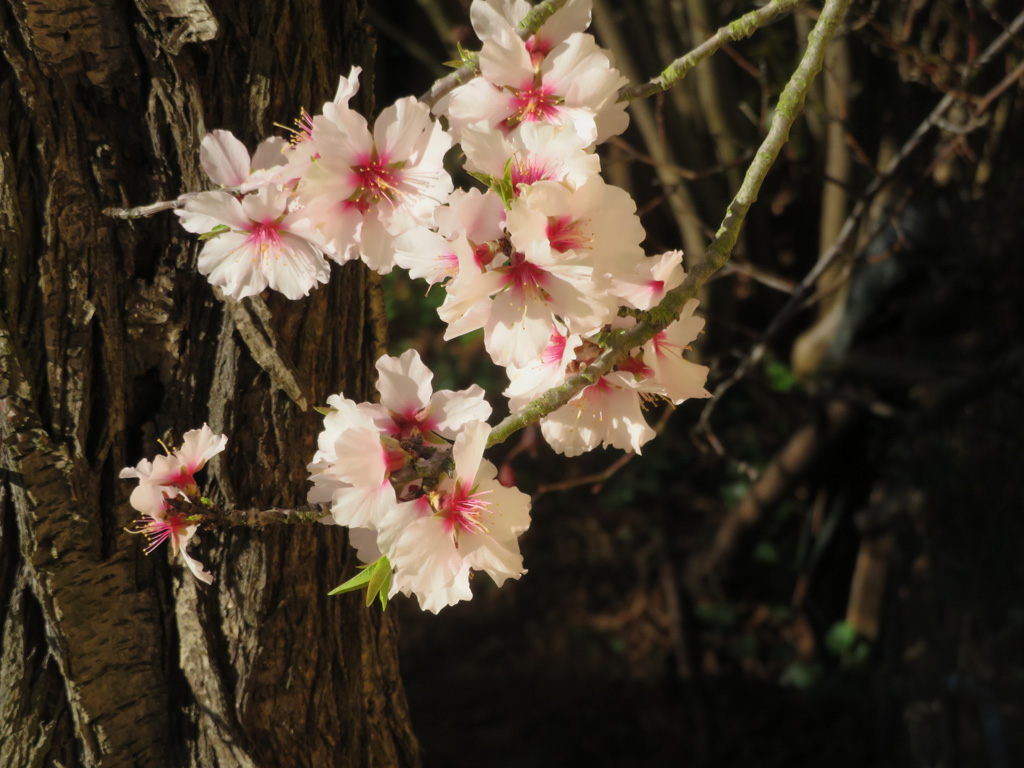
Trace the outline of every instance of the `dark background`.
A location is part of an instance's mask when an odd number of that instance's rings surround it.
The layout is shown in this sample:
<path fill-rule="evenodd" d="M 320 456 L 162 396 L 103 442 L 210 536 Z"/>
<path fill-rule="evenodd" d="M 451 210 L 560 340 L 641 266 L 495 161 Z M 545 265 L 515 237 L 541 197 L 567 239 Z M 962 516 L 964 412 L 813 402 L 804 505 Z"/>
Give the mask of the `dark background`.
<path fill-rule="evenodd" d="M 731 269 L 712 282 L 701 303 L 708 324 L 694 355 L 711 367 L 710 389 L 729 377 L 836 234 L 866 186 L 946 93 L 956 101 L 872 204 L 838 270 L 769 343 L 766 357 L 717 400 L 707 424 L 698 424 L 705 402 L 685 402 L 639 458 L 622 463 L 619 451 L 598 451 L 577 461 L 557 457 L 531 430 L 496 452 L 534 499 L 533 525 L 521 542 L 529 574 L 497 591 L 485 576 L 475 580 L 475 599 L 433 616 L 399 599 L 403 675 L 427 766 L 788 766 L 1011 766 L 1021 758 L 1024 611 L 1021 606 L 1024 480 L 1021 234 L 1024 229 L 1024 95 L 1020 78 L 1006 80 L 1024 57 L 1024 38 L 1016 38 L 968 83 L 962 71 L 1020 12 L 1014 2 L 854 2 L 841 37 L 845 50 L 830 61 L 745 226 Z M 767 130 L 771 106 L 796 64 L 817 10 L 814 3 L 700 65 L 673 94 L 647 100 L 659 134 L 654 143 L 633 125 L 621 140 L 601 147 L 608 180 L 630 189 L 648 229 L 648 253 L 685 246 L 667 198 L 682 190 L 688 219 L 705 238 L 715 230 L 749 157 Z M 376 103 L 424 92 L 458 43 L 477 48 L 462 1 L 371 3 L 370 20 L 378 30 Z M 627 4 L 597 3 L 621 38 L 616 61 L 648 78 L 669 62 L 658 51 L 680 55 L 753 5 L 743 2 L 649 0 Z M 435 386 L 460 387 L 477 380 L 499 393 L 506 382 L 473 336 L 442 347 L 434 339 L 441 291 L 389 277 L 393 354 L 415 345 L 439 372 Z M 667 153 L 698 178 L 658 174 L 650 160 Z"/>

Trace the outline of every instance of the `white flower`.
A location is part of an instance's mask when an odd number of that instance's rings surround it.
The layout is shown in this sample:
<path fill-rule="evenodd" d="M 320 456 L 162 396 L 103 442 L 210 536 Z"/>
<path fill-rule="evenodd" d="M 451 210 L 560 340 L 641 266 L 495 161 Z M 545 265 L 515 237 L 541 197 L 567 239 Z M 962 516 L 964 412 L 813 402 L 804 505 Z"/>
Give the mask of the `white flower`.
<path fill-rule="evenodd" d="M 431 383 L 433 374 L 421 360 L 416 350 L 409 350 L 399 357 L 383 356 L 376 364 L 379 376 L 377 387 L 380 393 L 380 409 L 375 411 L 375 423 L 380 430 L 396 439 L 421 436 L 430 443 L 434 434 L 453 440 L 465 425 L 473 421 L 485 421 L 491 414 L 491 407 L 484 398 L 484 390 L 476 383 L 467 389 L 459 391 L 444 390 L 433 393 Z"/>
<path fill-rule="evenodd" d="M 499 587 L 509 578 L 518 579 L 524 572 L 517 539 L 529 526 L 530 501 L 527 495 L 513 488 L 507 488 L 497 483 L 495 466 L 481 457 L 490 432 L 489 425 L 475 421 L 456 437 L 454 448 L 455 474 L 426 495 L 403 505 L 401 529 L 385 553 L 394 567 L 397 587 L 400 591 L 416 594 L 423 608 L 437 612 L 440 608 L 470 597 L 468 581 L 470 569 L 486 571 Z"/>
<path fill-rule="evenodd" d="M 682 354 L 696 338 L 704 326 L 703 318 L 695 317 L 694 313 L 699 303 L 697 299 L 691 299 L 685 305 L 678 320 L 659 333 L 643 346 L 643 361 L 651 370 L 651 377 L 664 395 L 674 403 L 679 404 L 690 398 L 704 398 L 712 396 L 704 387 L 709 371 L 707 367 L 683 359 Z"/>
<path fill-rule="evenodd" d="M 402 460 L 393 449 L 390 453 L 381 440 L 382 435 L 374 420 L 374 405 L 358 404 L 339 395 L 332 395 L 327 401 L 331 409 L 324 417 L 324 429 L 318 437 L 318 450 L 308 466 L 314 484 L 308 493 L 308 501 L 312 504 L 330 503 L 333 522 L 355 528 L 375 528 L 397 502 L 396 493 L 388 479 L 393 460 Z"/>
<path fill-rule="evenodd" d="M 288 194 L 264 186 L 256 194 L 248 195 L 240 200 L 225 192 L 207 192 L 188 199 L 183 210 L 176 211 L 187 231 L 210 235 L 199 255 L 198 268 L 213 285 L 221 287 L 228 296 L 238 299 L 257 294 L 269 287 L 294 300 L 306 295 L 318 283 L 327 283 L 330 270 L 324 256 L 324 242 L 300 211 L 290 212 Z"/>
<path fill-rule="evenodd" d="M 667 252 L 656 257 L 644 258 L 631 262 L 632 270 L 628 269 L 629 264 L 622 264 L 622 270 L 611 271 L 611 293 L 636 309 L 649 310 L 658 304 L 667 292 L 681 284 L 686 276 L 681 264 L 683 256 L 682 251 L 677 250 Z"/>
<path fill-rule="evenodd" d="M 384 275 L 393 267 L 395 237 L 416 227 L 432 227 L 435 208 L 445 202 L 453 187 L 442 160 L 452 143 L 439 124 L 432 122 L 428 108 L 410 96 L 383 110 L 371 133 L 364 118 L 343 104 L 335 103 L 324 115 L 314 117 L 309 149 L 314 158 L 299 185 L 300 202 L 334 248 L 334 256 L 340 263 L 356 257 Z"/>
<path fill-rule="evenodd" d="M 533 58 L 538 59 L 547 53 L 574 32 L 583 32 L 590 25 L 591 11 L 591 0 L 569 0 L 544 23 L 525 43 Z M 482 41 L 495 37 L 508 30 L 515 31 L 532 6 L 525 0 L 474 0 L 470 8 L 470 19 L 475 32 Z"/>
<path fill-rule="evenodd" d="M 600 173 L 600 159 L 596 154 L 585 151 L 586 143 L 571 127 L 526 121 L 518 130 L 507 135 L 497 131 L 486 129 L 483 124 L 469 126 L 463 131 L 462 146 L 466 154 L 466 169 L 485 174 L 497 179 L 503 178 L 508 163 L 514 193 L 518 196 L 520 186 L 546 180 L 567 182 L 574 187 L 579 187 Z"/>
<path fill-rule="evenodd" d="M 185 514 L 174 509 L 167 501 L 172 498 L 194 499 L 200 494 L 194 476 L 210 458 L 224 450 L 227 442 L 226 436 L 214 434 L 206 424 L 201 429 L 188 431 L 184 437 L 182 447 L 164 456 L 158 456 L 151 462 L 145 458 L 135 467 L 124 468 L 118 476 L 123 479 L 136 478 L 141 482 L 130 497 L 131 506 L 143 515 L 130 532 L 143 534 L 148 538 L 147 555 L 165 541 L 169 541 L 174 553 L 180 554 L 186 565 L 196 578 L 206 583 L 212 583 L 212 577 L 200 564 L 187 554 L 186 545 L 197 530 L 197 524 L 190 522 Z"/>
<path fill-rule="evenodd" d="M 481 123 L 489 130 L 513 131 L 522 124 L 536 122 L 571 125 L 589 147 L 623 131 L 629 123 L 624 103 L 617 101 L 618 90 L 627 82 L 613 66 L 610 56 L 597 46 L 592 36 L 582 33 L 573 33 L 553 48 L 538 64 L 524 41 L 512 29 L 501 29 L 484 41 L 480 54 L 481 76 L 457 88 L 434 107 L 437 114 L 447 114 L 455 140 L 461 141 L 463 131 L 470 125 Z"/>
<path fill-rule="evenodd" d="M 451 195 L 448 205 L 436 209 L 435 216 L 438 227 L 438 232 L 420 227 L 396 237 L 394 259 L 397 266 L 408 270 L 412 278 L 424 278 L 431 286 L 459 275 L 459 257 L 455 250 L 460 247 L 469 248 L 478 263 L 484 258 L 491 260 L 491 243 L 502 236 L 506 210 L 499 196 L 492 191 L 482 192 L 475 188 L 468 191 L 457 190 Z"/>
<path fill-rule="evenodd" d="M 511 365 L 506 368 L 511 382 L 503 394 L 510 399 L 509 407 L 511 412 L 515 413 L 532 400 L 552 388 L 561 385 L 565 380 L 568 366 L 575 360 L 576 352 L 582 345 L 579 335 L 567 335 L 560 324 L 556 324 L 541 355 L 529 365 L 522 367 Z"/>
<path fill-rule="evenodd" d="M 287 160 L 283 153 L 289 145 L 283 138 L 272 137 L 261 142 L 252 158 L 243 144 L 231 132 L 224 130 L 214 130 L 203 139 L 200 148 L 200 161 L 208 176 L 217 184 L 241 193 L 253 190 L 272 182 L 278 171 L 282 170 Z"/>
<path fill-rule="evenodd" d="M 432 374 L 422 362 L 414 349 L 398 357 L 384 356 L 377 361 L 380 404 L 358 404 L 337 394 L 327 399 L 332 410 L 324 417 L 324 429 L 318 437 L 318 450 L 308 467 L 313 485 L 308 494 L 308 501 L 314 504 L 329 503 L 334 523 L 351 527 L 379 530 L 398 502 L 396 491 L 391 482 L 391 473 L 405 466 L 411 457 L 402 448 L 401 441 L 416 438 L 435 445 L 443 444 L 441 437 L 453 438 L 466 423 L 490 417 L 491 408 L 478 384 L 459 392 L 447 390 L 432 392 Z"/>

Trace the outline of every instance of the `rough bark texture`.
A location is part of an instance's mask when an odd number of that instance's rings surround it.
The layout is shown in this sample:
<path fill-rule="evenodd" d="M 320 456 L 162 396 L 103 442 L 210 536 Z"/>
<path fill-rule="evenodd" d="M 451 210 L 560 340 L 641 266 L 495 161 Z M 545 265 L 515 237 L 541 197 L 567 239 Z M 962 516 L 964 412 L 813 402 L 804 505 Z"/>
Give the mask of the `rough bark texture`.
<path fill-rule="evenodd" d="M 128 223 L 104 217 L 101 209 L 167 199 L 208 184 L 198 165 L 198 142 L 210 128 L 230 128 L 251 146 L 304 107 L 318 109 L 351 64 L 371 65 L 372 47 L 361 19 L 363 0 L 81 0 L 0 0 L 0 639 L 0 766 L 393 766 L 419 763 L 398 672 L 393 621 L 363 608 L 358 597 L 328 598 L 325 592 L 352 573 L 352 557 L 341 529 L 319 526 L 204 534 L 197 555 L 217 576 L 212 588 L 197 583 L 162 551 L 149 558 L 123 529 L 134 515 L 127 503 L 132 484 L 117 480 L 117 472 L 205 421 L 231 436 L 227 451 L 206 469 L 207 493 L 227 504 L 286 506 L 303 502 L 320 417 L 310 408 L 335 391 L 365 397 L 383 340 L 379 284 L 358 265 L 335 269 L 332 282 L 302 301 L 223 303 L 195 269 L 197 247 L 169 214 Z M 364 77 L 362 106 L 368 109 L 372 84 Z"/>

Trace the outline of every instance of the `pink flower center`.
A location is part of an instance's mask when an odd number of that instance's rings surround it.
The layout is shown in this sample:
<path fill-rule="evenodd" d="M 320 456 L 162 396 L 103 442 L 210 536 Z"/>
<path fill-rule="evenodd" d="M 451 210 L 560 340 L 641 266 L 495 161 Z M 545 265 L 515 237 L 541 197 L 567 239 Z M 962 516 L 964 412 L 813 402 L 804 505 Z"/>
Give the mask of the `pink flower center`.
<path fill-rule="evenodd" d="M 134 522 L 130 533 L 140 533 L 146 536 L 147 544 L 144 551 L 148 555 L 167 540 L 171 538 L 171 545 L 176 553 L 178 549 L 178 538 L 189 525 L 183 514 L 175 513 L 168 517 L 159 519 L 146 516 Z"/>
<path fill-rule="evenodd" d="M 285 126 L 279 126 L 291 132 L 291 136 L 289 142 L 293 147 L 303 142 L 311 140 L 314 128 L 313 117 L 303 108 L 301 108 L 299 117 L 294 120 L 295 128 L 288 128 Z"/>
<path fill-rule="evenodd" d="M 444 272 L 452 276 L 457 276 L 459 273 L 459 263 L 457 255 L 451 252 L 440 255 L 440 261 L 442 262 Z"/>
<path fill-rule="evenodd" d="M 281 239 L 279 234 L 280 228 L 278 224 L 269 220 L 265 220 L 254 224 L 247 239 L 247 243 L 254 246 L 261 252 L 278 249 L 281 243 Z"/>
<path fill-rule="evenodd" d="M 511 257 L 511 266 L 502 269 L 507 269 L 506 285 L 511 285 L 513 292 L 518 296 L 525 296 L 540 297 L 545 296 L 542 286 L 547 280 L 547 272 L 540 267 L 526 260 L 525 255 L 519 252 L 514 252 Z"/>
<path fill-rule="evenodd" d="M 475 532 L 486 532 L 486 528 L 480 516 L 488 509 L 490 503 L 482 497 L 488 492 L 472 494 L 462 485 L 461 481 L 456 481 L 455 487 L 452 492 L 442 494 L 437 505 L 438 510 L 443 518 L 447 530 L 452 531 L 456 538 L 456 545 L 460 531 Z"/>
<path fill-rule="evenodd" d="M 510 130 L 522 122 L 531 122 L 540 121 L 551 122 L 558 116 L 558 108 L 561 98 L 554 95 L 552 86 L 536 85 L 531 81 L 512 93 L 509 104 L 512 113 L 500 124 L 504 130 Z"/>
<path fill-rule="evenodd" d="M 389 415 L 392 421 L 392 427 L 388 430 L 391 435 L 397 439 L 407 439 L 419 435 L 425 436 L 437 429 L 437 420 L 432 416 L 433 406 L 427 405 L 426 407 L 418 411 L 411 407 L 400 413 L 389 410 Z"/>
<path fill-rule="evenodd" d="M 574 220 L 567 216 L 548 217 L 547 236 L 552 249 L 561 253 L 588 247 L 591 239 L 583 226 L 587 223 L 583 220 Z"/>
<path fill-rule="evenodd" d="M 371 155 L 363 158 L 360 164 L 352 167 L 356 189 L 348 202 L 354 207 L 365 213 L 371 206 L 384 199 L 393 205 L 397 203 L 397 198 L 401 196 L 399 185 L 401 181 L 400 163 L 389 164 L 386 157 L 378 157 L 375 149 Z"/>
<path fill-rule="evenodd" d="M 482 243 L 475 246 L 473 251 L 474 255 L 474 259 L 478 267 L 483 270 L 493 261 L 495 254 L 490 245 L 486 243 Z M 456 264 L 456 275 L 458 271 Z"/>
<path fill-rule="evenodd" d="M 510 168 L 510 175 L 513 186 L 514 196 L 518 198 L 520 183 L 529 185 L 552 177 L 552 173 L 543 162 L 535 159 L 525 160 L 514 158 Z"/>

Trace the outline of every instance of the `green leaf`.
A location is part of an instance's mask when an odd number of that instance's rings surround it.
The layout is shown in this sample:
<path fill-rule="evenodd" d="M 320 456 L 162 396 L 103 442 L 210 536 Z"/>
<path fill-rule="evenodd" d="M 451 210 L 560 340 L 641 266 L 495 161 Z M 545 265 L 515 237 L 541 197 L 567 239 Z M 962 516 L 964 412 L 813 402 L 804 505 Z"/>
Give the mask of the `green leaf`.
<path fill-rule="evenodd" d="M 380 561 L 379 559 L 376 563 L 364 566 L 360 566 L 361 572 L 332 590 L 327 594 L 331 595 L 340 594 L 354 591 L 359 589 L 370 582 L 376 566 Z M 382 556 L 381 560 L 386 559 Z"/>
<path fill-rule="evenodd" d="M 360 573 L 329 592 L 332 595 L 356 591 L 366 586 L 366 598 L 365 603 L 368 607 L 376 599 L 380 600 L 382 610 L 386 609 L 392 574 L 392 568 L 386 556 L 381 556 L 378 560 L 371 564 L 360 566 Z"/>
<path fill-rule="evenodd" d="M 385 611 L 388 603 L 388 595 L 390 591 L 390 585 L 392 577 L 392 572 L 389 566 L 386 573 L 386 576 L 382 583 L 378 595 L 382 610 Z"/>
<path fill-rule="evenodd" d="M 457 43 L 457 47 L 458 53 L 463 64 L 475 66 L 479 59 L 479 53 L 474 51 L 468 50 L 462 47 L 461 43 Z"/>
<path fill-rule="evenodd" d="M 503 177 L 499 185 L 497 190 L 505 206 L 506 210 L 509 210 L 515 195 L 515 191 L 511 176 L 512 157 L 506 163 Z"/>
<path fill-rule="evenodd" d="M 230 227 L 221 223 L 215 227 L 210 231 L 199 236 L 199 240 L 207 240 L 225 232 L 230 231 Z"/>
<path fill-rule="evenodd" d="M 797 382 L 796 378 L 790 367 L 777 360 L 765 357 L 765 372 L 769 380 L 770 385 L 774 391 L 784 394 L 789 392 L 796 386 Z"/>
<path fill-rule="evenodd" d="M 783 671 L 778 682 L 783 686 L 801 689 L 808 689 L 815 685 L 821 678 L 824 671 L 819 664 L 800 661 L 795 661 Z"/>
<path fill-rule="evenodd" d="M 843 655 L 853 650 L 858 640 L 858 636 L 856 630 L 848 623 L 843 621 L 835 624 L 828 631 L 825 642 L 827 648 L 837 655 Z"/>
<path fill-rule="evenodd" d="M 386 557 L 382 556 L 370 569 L 372 573 L 367 587 L 366 604 L 368 607 L 377 598 L 383 588 L 386 594 L 387 587 L 384 582 L 390 583 L 391 567 Z"/>

